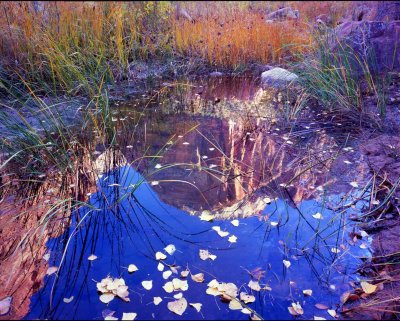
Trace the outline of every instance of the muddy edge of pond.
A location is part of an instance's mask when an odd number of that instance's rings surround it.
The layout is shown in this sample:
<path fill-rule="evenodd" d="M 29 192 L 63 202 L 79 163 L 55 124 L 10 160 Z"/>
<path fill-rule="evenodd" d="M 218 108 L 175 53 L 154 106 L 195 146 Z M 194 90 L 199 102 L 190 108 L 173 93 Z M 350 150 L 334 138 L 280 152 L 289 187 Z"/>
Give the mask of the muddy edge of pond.
<path fill-rule="evenodd" d="M 372 259 L 359 268 L 359 272 L 363 278 L 378 286 L 377 292 L 369 296 L 363 297 L 359 290 L 355 289 L 355 301 L 346 303 L 343 309 L 343 315 L 344 319 L 377 320 L 397 319 L 399 315 L 400 272 L 397 267 L 400 256 L 400 229 L 399 204 L 400 192 L 398 188 L 384 207 L 375 212 L 372 212 L 366 223 L 360 223 L 361 227 L 373 237 L 372 247 L 373 255 Z M 361 147 L 362 152 L 366 155 L 372 173 L 378 174 L 376 184 L 381 186 L 376 188 L 377 192 L 377 198 L 381 203 L 388 195 L 388 191 L 400 177 L 400 137 L 383 134 L 365 143 Z"/>

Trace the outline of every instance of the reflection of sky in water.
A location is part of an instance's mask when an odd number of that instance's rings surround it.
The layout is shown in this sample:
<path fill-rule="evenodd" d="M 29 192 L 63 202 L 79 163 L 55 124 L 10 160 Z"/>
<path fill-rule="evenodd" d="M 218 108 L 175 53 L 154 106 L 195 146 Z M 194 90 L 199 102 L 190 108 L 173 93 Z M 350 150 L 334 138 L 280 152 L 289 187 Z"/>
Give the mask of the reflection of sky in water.
<path fill-rule="evenodd" d="M 251 278 L 248 272 L 260 267 L 267 272 L 260 282 L 261 286 L 268 284 L 273 291 L 253 292 L 257 301 L 248 305 L 266 319 L 286 319 L 291 317 L 287 309 L 291 302 L 300 302 L 304 309 L 306 318 L 311 318 L 315 315 L 330 318 L 326 311 L 317 310 L 313 305 L 322 303 L 333 309 L 339 301 L 340 294 L 347 290 L 350 278 L 345 274 L 354 273 L 359 261 L 352 256 L 363 254 L 358 246 L 336 254 L 330 250 L 345 242 L 350 228 L 343 229 L 343 220 L 334 213 L 314 201 L 303 201 L 297 210 L 280 200 L 267 206 L 260 216 L 240 220 L 239 228 L 226 221 L 206 222 L 162 202 L 145 180 L 132 194 L 134 184 L 144 179 L 130 167 L 125 167 L 102 179 L 100 191 L 91 198 L 90 203 L 94 209 L 84 209 L 75 214 L 71 228 L 62 236 L 49 241 L 48 246 L 52 253 L 49 266 L 59 264 L 69 237 L 71 237 L 59 276 L 54 284 L 55 274 L 46 278 L 44 288 L 32 297 L 31 311 L 26 318 L 83 319 L 102 319 L 102 312 L 107 309 L 117 312 L 114 316 L 121 318 L 123 312 L 136 312 L 139 319 L 200 319 L 248 319 L 248 316 L 238 311 L 232 311 L 218 298 L 206 294 L 207 283 L 215 278 L 221 282 L 234 282 L 241 292 L 251 292 L 247 285 Z M 161 250 L 168 244 L 174 244 L 177 250 L 172 257 L 168 255 L 164 263 L 180 265 L 182 271 L 187 266 L 193 274 L 205 272 L 205 283 L 197 283 L 188 278 L 189 290 L 182 293 L 189 303 L 203 303 L 201 314 L 189 306 L 182 317 L 176 316 L 167 309 L 167 302 L 173 301 L 172 295 L 165 292 L 162 287 L 167 282 L 158 271 L 154 253 Z M 108 276 L 124 278 L 129 288 L 131 302 L 127 303 L 116 298 L 108 306 L 100 302 L 95 283 Z M 228 237 L 222 238 L 210 228 L 216 225 L 237 236 L 237 243 L 229 244 Z M 207 249 L 218 257 L 215 261 L 199 259 L 199 249 Z M 149 291 L 143 289 L 141 282 L 145 280 L 153 280 L 153 288 Z M 127 265 L 134 263 L 140 270 L 129 275 Z M 313 289 L 313 297 L 303 297 L 303 289 Z M 155 296 L 163 297 L 163 301 L 157 307 L 152 303 Z M 291 261 L 291 267 L 287 270 L 281 262 L 285 259 Z M 317 220 L 311 216 L 320 211 L 325 219 Z M 93 253 L 99 258 L 91 263 L 86 259 Z M 74 231 L 78 217 L 83 220 L 80 228 Z M 271 226 L 270 221 L 280 221 L 280 228 Z M 75 299 L 70 303 L 64 303 L 62 299 L 71 297 Z M 53 285 L 52 309 L 48 308 Z M 117 207 L 112 205 L 117 198 L 122 198 Z M 122 185 L 109 187 L 112 183 Z M 331 285 L 337 289 L 332 291 Z"/>

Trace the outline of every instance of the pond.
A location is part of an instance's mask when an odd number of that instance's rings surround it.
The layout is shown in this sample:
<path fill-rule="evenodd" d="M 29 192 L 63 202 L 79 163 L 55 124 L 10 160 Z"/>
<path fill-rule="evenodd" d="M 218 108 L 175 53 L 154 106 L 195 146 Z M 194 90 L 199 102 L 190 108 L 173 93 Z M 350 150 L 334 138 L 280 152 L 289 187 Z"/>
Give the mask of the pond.
<path fill-rule="evenodd" d="M 201 312 L 189 307 L 184 314 L 184 319 L 249 319 L 247 314 L 229 309 L 227 304 L 206 293 L 208 283 L 214 279 L 220 282 L 233 282 L 239 291 L 254 295 L 256 302 L 246 305 L 265 319 L 286 319 L 291 317 L 288 311 L 291 302 L 301 302 L 307 319 L 317 315 L 328 317 L 327 312 L 315 308 L 315 304 L 319 303 L 335 310 L 340 294 L 346 291 L 360 261 L 356 258 L 366 256 L 368 252 L 357 247 L 349 249 L 347 233 L 352 229 L 345 225 L 346 216 L 337 217 L 335 213 L 314 200 L 304 201 L 296 209 L 283 200 L 267 200 L 264 209 L 252 217 L 238 220 L 238 226 L 234 220 L 214 220 L 209 222 L 164 203 L 146 180 L 132 168 L 126 166 L 109 173 L 100 180 L 97 193 L 91 196 L 90 203 L 92 208 L 79 210 L 74 214 L 71 226 L 62 236 L 49 241 L 50 266 L 57 266 L 62 263 L 56 279 L 55 274 L 47 277 L 45 287 L 34 296 L 28 318 L 75 319 L 97 319 L 109 311 L 115 311 L 114 316 L 121 318 L 123 312 L 136 312 L 139 319 L 170 319 L 176 316 L 167 309 L 167 303 L 175 300 L 172 296 L 182 292 L 188 303 L 202 303 Z M 124 279 L 129 289 L 129 303 L 116 298 L 107 305 L 100 301 L 95 284 L 108 276 Z M 188 290 L 168 293 L 162 287 L 174 278 L 180 278 L 180 272 L 188 269 L 192 275 L 204 273 L 204 283 L 195 282 L 188 276 Z M 202 248 L 217 256 L 215 260 L 200 260 L 199 253 Z M 251 280 L 258 281 L 262 290 L 254 291 L 247 286 Z M 151 290 L 144 289 L 141 282 L 147 280 L 153 281 Z M 217 225 L 229 235 L 222 237 L 213 229 Z M 164 249 L 171 243 L 177 250 L 171 255 Z M 159 251 L 166 255 L 166 259 L 157 261 L 155 255 Z M 130 274 L 127 267 L 133 263 L 139 270 Z M 165 279 L 162 275 L 171 268 L 179 274 L 172 273 Z M 153 302 L 153 297 L 161 297 L 163 301 L 156 306 Z M 308 289 L 312 289 L 312 296 L 306 297 L 302 292 Z M 93 262 L 87 259 L 93 254 L 98 257 Z M 72 297 L 72 302 L 66 303 L 63 299 Z M 323 219 L 316 219 L 316 213 L 320 213 Z M 157 269 L 161 261 L 163 272 Z M 234 235 L 234 241 L 228 238 Z"/>
<path fill-rule="evenodd" d="M 260 116 L 255 99 L 259 92 L 256 81 L 247 81 L 240 95 L 232 97 L 239 80 L 227 82 L 220 80 L 186 86 L 180 91 L 175 90 L 148 104 L 146 109 L 139 111 L 136 107 L 143 104 L 143 97 L 116 104 L 112 109 L 117 127 L 117 148 L 110 152 L 101 145 L 96 146 L 97 188 L 88 194 L 87 204 L 74 211 L 70 217 L 63 220 L 64 232 L 48 241 L 46 259 L 50 268 L 57 267 L 45 279 L 43 287 L 33 295 L 26 319 L 122 319 L 124 313 L 136 313 L 138 319 L 289 319 L 302 309 L 306 318 L 322 317 L 331 320 L 338 309 L 341 295 L 351 289 L 351 281 L 358 280 L 357 269 L 365 257 L 370 257 L 369 245 L 372 240 L 348 218 L 360 212 L 366 203 L 363 192 L 351 186 L 357 162 L 352 159 L 352 148 L 346 147 L 347 137 L 329 132 L 329 125 L 315 122 L 300 123 L 288 129 L 277 126 L 273 116 L 280 111 L 274 108 Z M 119 279 L 122 293 L 119 298 L 99 284 L 108 278 Z M 194 99 L 199 101 L 202 108 L 192 108 Z M 239 113 L 240 109 L 252 112 Z"/>

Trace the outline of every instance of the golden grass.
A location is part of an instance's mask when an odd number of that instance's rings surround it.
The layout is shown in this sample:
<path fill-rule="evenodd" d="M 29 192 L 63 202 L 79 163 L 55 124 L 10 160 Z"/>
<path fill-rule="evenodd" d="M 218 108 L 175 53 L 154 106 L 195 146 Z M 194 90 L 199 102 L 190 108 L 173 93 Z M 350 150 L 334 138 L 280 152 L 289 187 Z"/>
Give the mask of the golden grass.
<path fill-rule="evenodd" d="M 32 2 L 0 2 L 0 44 L 1 64 L 5 67 L 10 65 L 30 76 L 34 75 L 43 79 L 52 80 L 53 84 L 71 88 L 73 82 L 78 81 L 86 85 L 102 75 L 109 77 L 124 77 L 131 62 L 141 60 L 169 57 L 175 54 L 199 58 L 211 65 L 234 68 L 251 62 L 272 63 L 282 62 L 298 53 L 302 53 L 311 42 L 311 34 L 315 18 L 319 13 L 336 14 L 346 6 L 330 2 L 324 4 L 316 3 L 285 2 L 300 11 L 300 20 L 273 23 L 269 24 L 265 23 L 265 11 L 277 9 L 282 2 L 265 2 L 243 1 L 236 3 L 209 2 L 203 3 L 186 2 L 181 4 L 195 19 L 194 24 L 183 18 L 178 19 L 174 13 L 177 8 L 169 1 L 123 2 L 45 2 L 43 10 L 36 11 Z"/>

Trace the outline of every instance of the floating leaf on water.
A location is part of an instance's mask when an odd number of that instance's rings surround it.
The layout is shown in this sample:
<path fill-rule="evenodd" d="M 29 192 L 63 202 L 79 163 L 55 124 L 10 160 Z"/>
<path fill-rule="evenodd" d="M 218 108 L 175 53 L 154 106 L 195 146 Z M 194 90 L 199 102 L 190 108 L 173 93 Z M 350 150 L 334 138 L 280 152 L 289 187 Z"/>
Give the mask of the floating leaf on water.
<path fill-rule="evenodd" d="M 117 320 L 119 319 L 113 316 L 109 315 L 110 316 L 106 316 L 104 319 L 104 320 L 108 320 L 113 321 L 113 320 Z"/>
<path fill-rule="evenodd" d="M 168 279 L 172 274 L 172 271 L 168 270 L 164 272 L 163 273 L 162 275 L 164 279 Z"/>
<path fill-rule="evenodd" d="M 204 210 L 201 214 L 199 218 L 200 218 L 200 220 L 206 221 L 210 221 L 214 219 L 215 217 L 215 215 L 212 215 L 210 211 Z"/>
<path fill-rule="evenodd" d="M 202 304 L 200 303 L 189 303 L 189 305 L 196 309 L 197 312 L 200 312 L 201 310 Z"/>
<path fill-rule="evenodd" d="M 73 301 L 74 297 L 74 296 L 69 297 L 71 298 L 63 298 L 63 302 L 65 303 L 69 303 Z"/>
<path fill-rule="evenodd" d="M 310 289 L 306 289 L 308 290 L 303 290 L 303 294 L 306 296 L 311 296 L 313 291 Z"/>
<path fill-rule="evenodd" d="M 290 314 L 294 316 L 303 315 L 304 312 L 303 309 L 299 303 L 298 301 L 297 304 L 293 302 L 291 306 L 289 307 L 288 308 Z"/>
<path fill-rule="evenodd" d="M 262 320 L 258 315 L 254 314 L 253 313 L 250 317 L 251 320 L 255 321 Z"/>
<path fill-rule="evenodd" d="M 200 273 L 196 274 L 191 276 L 191 277 L 193 281 L 200 283 L 204 282 L 204 275 L 203 273 Z"/>
<path fill-rule="evenodd" d="M 247 304 L 248 303 L 256 302 L 255 301 L 255 297 L 252 295 L 246 294 L 248 293 L 241 292 L 240 295 L 240 300 Z"/>
<path fill-rule="evenodd" d="M 187 307 L 187 302 L 185 298 L 182 298 L 176 301 L 168 302 L 168 304 L 167 306 L 170 311 L 176 314 L 181 316 L 185 311 Z"/>
<path fill-rule="evenodd" d="M 153 299 L 153 303 L 156 305 L 158 305 L 162 302 L 162 298 L 160 297 L 154 297 Z"/>
<path fill-rule="evenodd" d="M 164 290 L 168 293 L 172 293 L 174 291 L 174 287 L 172 282 L 170 281 L 171 282 L 167 282 L 163 287 Z"/>
<path fill-rule="evenodd" d="M 8 313 L 9 312 L 11 307 L 12 297 L 6 297 L 0 301 L 0 315 L 4 315 Z"/>
<path fill-rule="evenodd" d="M 97 259 L 97 256 L 93 254 L 89 256 L 88 259 L 89 261 L 93 261 Z"/>
<path fill-rule="evenodd" d="M 131 263 L 128 267 L 128 272 L 131 273 L 138 271 L 138 267 L 137 269 L 136 265 L 132 264 Z"/>
<path fill-rule="evenodd" d="M 238 300 L 234 299 L 229 302 L 229 309 L 234 310 L 242 310 L 242 305 Z"/>
<path fill-rule="evenodd" d="M 344 160 L 344 163 L 347 164 L 351 164 L 353 163 L 347 160 Z"/>
<path fill-rule="evenodd" d="M 366 294 L 373 294 L 377 289 L 377 285 L 374 285 L 369 283 L 365 281 L 362 281 L 361 284 L 361 286 L 363 290 Z"/>
<path fill-rule="evenodd" d="M 223 231 L 222 232 L 219 226 L 213 226 L 212 229 L 217 232 L 219 236 L 224 237 L 230 234 L 228 233 L 230 232 Z"/>
<path fill-rule="evenodd" d="M 107 304 L 113 300 L 115 296 L 114 294 L 110 293 L 105 293 L 101 295 L 100 294 L 99 300 L 100 298 L 100 301 L 106 304 Z"/>
<path fill-rule="evenodd" d="M 366 243 L 365 242 L 361 242 L 363 243 L 359 246 L 361 249 L 367 249 L 368 247 Z"/>
<path fill-rule="evenodd" d="M 157 267 L 158 271 L 162 272 L 164 269 L 164 265 L 160 262 L 159 262 Z"/>
<path fill-rule="evenodd" d="M 323 219 L 322 214 L 321 213 L 317 213 L 313 215 L 312 216 L 312 217 L 319 220 Z"/>
<path fill-rule="evenodd" d="M 156 260 L 163 260 L 167 258 L 167 257 L 164 253 L 160 252 L 158 252 L 155 254 Z"/>
<path fill-rule="evenodd" d="M 232 243 L 236 243 L 237 241 L 237 237 L 235 235 L 231 235 L 228 239 L 229 242 Z"/>
<path fill-rule="evenodd" d="M 159 185 L 159 181 L 151 181 L 151 185 L 154 186 L 155 186 Z"/>
<path fill-rule="evenodd" d="M 137 313 L 123 313 L 122 318 L 122 320 L 135 320 L 136 316 L 137 318 Z"/>
<path fill-rule="evenodd" d="M 232 219 L 231 223 L 233 226 L 238 227 L 239 225 L 239 220 L 237 219 L 233 220 Z"/>
<path fill-rule="evenodd" d="M 331 248 L 331 252 L 337 254 L 341 252 L 339 248 Z"/>
<path fill-rule="evenodd" d="M 248 284 L 249 288 L 255 291 L 260 291 L 261 289 L 261 288 L 258 281 L 250 280 Z"/>
<path fill-rule="evenodd" d="M 147 281 L 142 281 L 142 283 L 141 283 L 144 289 L 145 288 L 147 290 L 151 290 L 153 286 L 152 282 L 154 281 L 151 280 L 145 280 Z"/>
<path fill-rule="evenodd" d="M 58 271 L 58 267 L 49 267 L 46 273 L 47 275 L 51 275 Z"/>
<path fill-rule="evenodd" d="M 180 274 L 182 278 L 186 278 L 189 274 L 189 271 L 187 270 L 183 271 L 182 270 Z"/>
<path fill-rule="evenodd" d="M 189 145 L 189 142 L 183 142 L 183 145 Z"/>
<path fill-rule="evenodd" d="M 199 253 L 200 259 L 205 260 L 209 259 L 214 260 L 218 257 L 217 256 L 212 254 L 207 250 L 200 250 Z"/>
<path fill-rule="evenodd" d="M 216 149 L 212 147 L 208 149 L 211 151 L 214 151 Z"/>
<path fill-rule="evenodd" d="M 155 168 L 158 169 L 159 169 L 163 166 L 160 164 L 156 164 Z"/>
<path fill-rule="evenodd" d="M 50 259 L 50 253 L 46 253 L 43 257 L 44 260 L 47 261 Z"/>
<path fill-rule="evenodd" d="M 173 296 L 175 299 L 179 299 L 183 297 L 183 293 L 181 292 L 179 293 L 178 293 Z"/>
<path fill-rule="evenodd" d="M 322 317 L 314 316 L 314 320 L 326 320 L 326 319 Z"/>
<path fill-rule="evenodd" d="M 327 311 L 330 316 L 335 318 L 337 314 L 335 310 L 329 310 L 331 309 L 327 310 Z"/>
<path fill-rule="evenodd" d="M 248 308 L 244 308 L 240 311 L 244 314 L 250 315 L 252 313 L 251 310 L 248 309 Z"/>
<path fill-rule="evenodd" d="M 325 310 L 329 309 L 326 305 L 319 303 L 315 304 L 315 306 L 316 308 L 321 310 Z"/>
<path fill-rule="evenodd" d="M 283 260 L 283 263 L 286 268 L 289 268 L 291 266 L 291 262 L 287 260 Z"/>
<path fill-rule="evenodd" d="M 350 183 L 349 183 L 352 187 L 356 188 L 360 187 L 359 186 L 357 182 L 352 182 Z"/>
<path fill-rule="evenodd" d="M 278 226 L 279 223 L 274 221 L 272 221 L 271 220 L 270 225 L 274 227 L 277 226 Z"/>
<path fill-rule="evenodd" d="M 175 253 L 176 249 L 176 247 L 172 244 L 169 245 L 163 249 L 170 255 L 173 255 Z"/>
<path fill-rule="evenodd" d="M 172 280 L 172 284 L 175 291 L 179 291 L 180 290 L 184 291 L 188 290 L 188 285 L 187 280 L 181 280 L 177 278 L 175 278 Z"/>

